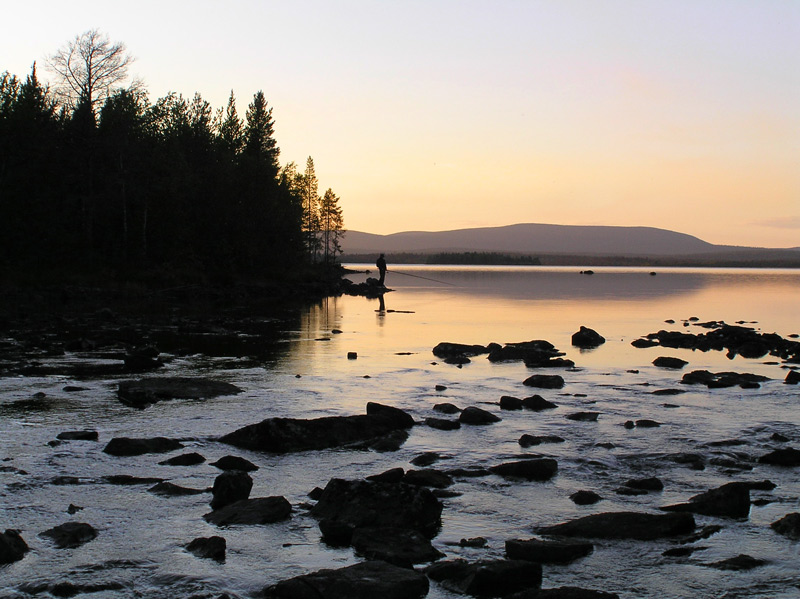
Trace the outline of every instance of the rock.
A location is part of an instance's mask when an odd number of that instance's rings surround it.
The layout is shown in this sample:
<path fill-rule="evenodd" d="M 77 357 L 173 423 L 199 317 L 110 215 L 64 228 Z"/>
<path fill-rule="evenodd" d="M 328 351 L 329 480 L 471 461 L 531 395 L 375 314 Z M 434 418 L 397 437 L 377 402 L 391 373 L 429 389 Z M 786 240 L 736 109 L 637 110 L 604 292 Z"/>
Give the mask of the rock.
<path fill-rule="evenodd" d="M 800 466 L 800 450 L 789 447 L 775 450 L 757 459 L 759 463 L 788 467 L 795 467 Z"/>
<path fill-rule="evenodd" d="M 435 390 L 438 392 L 442 392 L 446 390 L 447 390 L 447 386 L 442 384 L 436 384 L 435 386 Z"/>
<path fill-rule="evenodd" d="M 590 505 L 596 503 L 603 499 L 600 495 L 592 491 L 580 490 L 570 495 L 570 499 L 577 505 Z"/>
<path fill-rule="evenodd" d="M 538 532 L 542 534 L 557 536 L 595 538 L 618 539 L 650 540 L 681 535 L 692 532 L 696 527 L 693 515 L 686 513 L 655 514 L 636 512 L 607 512 L 583 517 L 557 525 L 540 528 Z"/>
<path fill-rule="evenodd" d="M 261 498 L 243 499 L 227 505 L 202 516 L 207 522 L 220 526 L 237 525 L 253 525 L 274 523 L 289 518 L 292 510 L 291 504 L 281 495 Z"/>
<path fill-rule="evenodd" d="M 205 462 L 205 457 L 196 452 L 190 452 L 192 453 L 182 454 L 160 462 L 159 465 L 187 466 L 200 464 Z"/>
<path fill-rule="evenodd" d="M 337 447 L 367 443 L 373 443 L 394 431 L 411 428 L 414 423 L 413 418 L 401 409 L 370 402 L 367 406 L 367 414 L 352 416 L 332 416 L 313 419 L 270 418 L 258 423 L 244 427 L 221 437 L 220 441 L 245 449 L 277 453 L 284 453 Z"/>
<path fill-rule="evenodd" d="M 483 409 L 473 406 L 469 406 L 462 411 L 459 417 L 459 421 L 463 424 L 478 425 L 485 425 L 495 423 L 501 421 L 501 418 Z"/>
<path fill-rule="evenodd" d="M 532 395 L 534 396 L 527 397 L 522 400 L 523 407 L 528 410 L 539 411 L 557 408 L 557 404 L 551 402 L 543 398 L 539 395 Z"/>
<path fill-rule="evenodd" d="M 326 569 L 282 581 L 263 590 L 263 596 L 267 599 L 374 599 L 378 597 L 382 599 L 420 599 L 428 594 L 429 584 L 426 576 L 407 568 L 400 567 L 381 561 L 369 561 L 338 569 Z"/>
<path fill-rule="evenodd" d="M 656 428 L 661 426 L 661 423 L 657 421 L 649 419 L 640 419 L 635 421 L 635 426 L 638 428 Z"/>
<path fill-rule="evenodd" d="M 260 468 L 248 460 L 237 456 L 225 456 L 214 462 L 209 464 L 221 470 L 238 470 L 248 472 L 257 470 Z"/>
<path fill-rule="evenodd" d="M 502 347 L 498 345 L 491 348 L 488 357 L 490 362 L 523 361 L 528 368 L 555 367 L 574 367 L 574 362 L 560 358 L 565 354 L 559 351 L 549 342 L 542 340 L 534 340 L 523 342 L 506 344 Z"/>
<path fill-rule="evenodd" d="M 446 342 L 442 342 L 433 347 L 433 354 L 441 359 L 445 359 L 449 357 L 470 356 L 475 356 L 488 353 L 489 351 L 487 347 L 480 345 L 472 345 Z"/>
<path fill-rule="evenodd" d="M 397 467 L 376 475 L 367 476 L 366 479 L 370 481 L 378 482 L 397 483 L 403 481 L 405 474 L 404 468 Z"/>
<path fill-rule="evenodd" d="M 186 549 L 197 557 L 213 559 L 221 562 L 225 560 L 226 548 L 226 540 L 222 537 L 216 535 L 211 537 L 200 537 L 196 538 L 186 545 Z"/>
<path fill-rule="evenodd" d="M 157 369 L 164 366 L 163 361 L 158 358 L 160 352 L 154 347 L 148 346 L 130 350 L 124 357 L 124 364 L 127 371 L 139 373 Z"/>
<path fill-rule="evenodd" d="M 436 462 L 442 459 L 442 455 L 437 452 L 430 451 L 419 455 L 412 459 L 410 463 L 416 466 L 423 467 L 431 465 Z"/>
<path fill-rule="evenodd" d="M 463 538 L 459 541 L 458 545 L 461 547 L 479 548 L 483 548 L 487 546 L 488 542 L 486 538 L 480 537 L 468 538 L 470 539 Z"/>
<path fill-rule="evenodd" d="M 142 409 L 159 401 L 175 399 L 205 399 L 225 395 L 233 395 L 242 392 L 240 388 L 225 382 L 201 378 L 179 377 L 159 377 L 145 379 L 121 381 L 118 386 L 117 395 L 121 402 L 127 405 Z"/>
<path fill-rule="evenodd" d="M 523 403 L 521 399 L 515 397 L 509 396 L 501 396 L 499 404 L 501 409 L 508 410 L 521 410 L 523 407 Z"/>
<path fill-rule="evenodd" d="M 687 373 L 682 377 L 682 383 L 691 385 L 696 384 L 701 384 L 706 385 L 709 389 L 718 388 L 727 388 L 737 386 L 747 389 L 751 389 L 760 388 L 760 383 L 770 380 L 766 377 L 748 373 L 742 373 L 728 372 L 714 373 L 704 370 L 700 370 Z"/>
<path fill-rule="evenodd" d="M 0 564 L 6 564 L 21 560 L 29 548 L 17 530 L 10 529 L 6 529 L 4 533 L 0 533 Z"/>
<path fill-rule="evenodd" d="M 109 475 L 103 477 L 103 480 L 109 484 L 121 486 L 127 486 L 149 484 L 153 484 L 163 482 L 164 478 L 152 477 L 139 477 L 128 475 Z"/>
<path fill-rule="evenodd" d="M 408 470 L 403 478 L 404 483 L 417 486 L 430 487 L 441 489 L 453 485 L 453 480 L 450 476 L 443 472 L 431 469 L 424 470 Z"/>
<path fill-rule="evenodd" d="M 536 436 L 528 434 L 523 434 L 518 441 L 519 445 L 524 448 L 535 446 L 546 443 L 561 443 L 565 442 L 565 439 L 559 436 L 552 435 L 542 436 Z"/>
<path fill-rule="evenodd" d="M 800 372 L 794 370 L 790 370 L 784 380 L 784 384 L 792 384 L 794 385 L 800 383 Z"/>
<path fill-rule="evenodd" d="M 435 429 L 447 431 L 460 429 L 461 425 L 460 421 L 440 418 L 429 417 L 424 419 L 424 423 L 428 426 Z"/>
<path fill-rule="evenodd" d="M 426 574 L 433 580 L 440 583 L 446 588 L 461 593 L 482 597 L 501 597 L 524 590 L 537 589 L 541 586 L 542 569 L 540 564 L 522 560 L 489 560 L 469 563 L 464 560 L 451 560 L 437 563 L 425 569 Z"/>
<path fill-rule="evenodd" d="M 207 489 L 196 489 L 184 487 L 168 482 L 161 482 L 148 489 L 148 492 L 162 496 L 185 496 L 202 494 L 208 492 Z"/>
<path fill-rule="evenodd" d="M 800 513 L 794 512 L 795 513 L 790 513 L 770 525 L 773 530 L 782 535 L 795 540 L 800 540 Z"/>
<path fill-rule="evenodd" d="M 663 507 L 662 510 L 673 512 L 690 512 L 705 515 L 735 518 L 747 518 L 750 511 L 750 484 L 741 482 L 731 482 L 722 486 L 694 496 L 690 498 L 688 503 L 678 504 Z"/>
<path fill-rule="evenodd" d="M 433 406 L 433 410 L 445 414 L 457 414 L 461 412 L 461 409 L 451 403 L 440 403 Z"/>
<path fill-rule="evenodd" d="M 619 595 L 614 593 L 568 586 L 538 590 L 536 591 L 522 592 L 507 596 L 506 599 L 619 599 Z"/>
<path fill-rule="evenodd" d="M 605 338 L 600 335 L 593 329 L 581 326 L 578 332 L 577 332 L 572 335 L 571 342 L 573 346 L 581 348 L 594 348 L 606 342 Z"/>
<path fill-rule="evenodd" d="M 68 508 L 66 510 L 68 514 L 72 515 L 84 509 L 83 507 L 72 504 L 69 504 Z"/>
<path fill-rule="evenodd" d="M 592 543 L 576 542 L 560 542 L 531 539 L 529 540 L 510 540 L 505 543 L 506 556 L 510 559 L 531 561 L 539 563 L 547 563 L 566 564 L 588 555 L 593 551 Z"/>
<path fill-rule="evenodd" d="M 528 377 L 523 383 L 524 385 L 532 387 L 550 389 L 561 389 L 564 385 L 564 379 L 559 375 L 544 375 L 539 374 Z"/>
<path fill-rule="evenodd" d="M 407 430 L 394 430 L 383 436 L 376 439 L 371 440 L 364 444 L 368 449 L 378 452 L 387 452 L 398 451 L 408 438 L 408 434 Z"/>
<path fill-rule="evenodd" d="M 350 360 L 355 360 L 359 357 L 358 356 L 357 352 L 348 352 L 347 355 L 347 359 Z"/>
<path fill-rule="evenodd" d="M 688 364 L 688 362 L 679 358 L 673 357 L 658 357 L 652 362 L 656 367 L 672 369 L 676 370 L 681 369 Z"/>
<path fill-rule="evenodd" d="M 74 522 L 68 522 L 47 530 L 39 534 L 39 536 L 49 538 L 54 542 L 57 548 L 76 548 L 92 540 L 97 537 L 97 531 L 90 525 L 86 523 Z"/>
<path fill-rule="evenodd" d="M 253 485 L 253 480 L 248 474 L 242 471 L 233 470 L 231 471 L 226 471 L 216 477 L 212 490 L 213 497 L 210 503 L 211 507 L 215 510 L 240 500 L 248 499 L 251 490 Z"/>
<path fill-rule="evenodd" d="M 739 554 L 738 556 L 724 560 L 708 564 L 709 567 L 715 568 L 720 570 L 741 571 L 750 570 L 768 563 L 764 560 L 758 559 L 745 554 Z"/>
<path fill-rule="evenodd" d="M 341 523 L 352 530 L 363 527 L 386 527 L 405 528 L 419 531 L 430 539 L 437 534 L 441 523 L 442 504 L 429 489 L 402 483 L 392 483 L 357 480 L 351 481 L 334 478 L 328 482 L 318 502 L 311 510 L 312 515 L 321 520 L 325 519 Z"/>
<path fill-rule="evenodd" d="M 632 479 L 625 482 L 623 486 L 634 489 L 639 489 L 647 491 L 661 491 L 664 487 L 663 483 L 658 477 L 648 477 L 650 478 L 636 479 Z"/>
<path fill-rule="evenodd" d="M 151 453 L 166 453 L 183 447 L 183 444 L 176 440 L 163 437 L 145 438 L 137 438 L 115 437 L 106 445 L 102 452 L 116 456 L 136 456 Z"/>
<path fill-rule="evenodd" d="M 398 566 L 410 568 L 415 564 L 433 561 L 442 558 L 444 554 L 435 549 L 431 544 L 429 539 L 417 531 L 402 528 L 388 527 L 363 527 L 354 530 L 350 542 L 357 554 L 369 560 L 378 559 Z"/>
<path fill-rule="evenodd" d="M 546 481 L 553 477 L 558 471 L 558 465 L 556 460 L 549 458 L 539 458 L 506 463 L 491 467 L 490 471 L 505 478 L 518 479 L 522 479 L 530 481 Z"/>
<path fill-rule="evenodd" d="M 648 339 L 637 339 L 630 343 L 633 346 L 637 348 L 648 348 L 657 346 L 659 343 L 655 341 Z"/>
<path fill-rule="evenodd" d="M 98 441 L 99 437 L 98 432 L 93 430 L 83 430 L 79 431 L 67 431 L 59 433 L 56 438 L 60 440 L 75 440 Z"/>
<path fill-rule="evenodd" d="M 574 421 L 585 422 L 596 422 L 600 414 L 599 412 L 591 412 L 585 411 L 583 412 L 579 412 L 567 415 L 566 418 Z"/>
<path fill-rule="evenodd" d="M 678 464 L 687 465 L 694 470 L 705 470 L 705 459 L 701 454 L 687 453 L 678 453 L 666 456 L 666 459 Z"/>

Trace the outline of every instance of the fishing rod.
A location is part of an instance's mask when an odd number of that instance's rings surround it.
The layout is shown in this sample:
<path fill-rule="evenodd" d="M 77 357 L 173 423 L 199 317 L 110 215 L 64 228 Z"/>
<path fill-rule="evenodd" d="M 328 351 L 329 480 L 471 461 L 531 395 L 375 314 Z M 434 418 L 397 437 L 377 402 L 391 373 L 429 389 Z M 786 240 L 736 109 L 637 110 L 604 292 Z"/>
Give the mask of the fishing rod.
<path fill-rule="evenodd" d="M 426 277 L 392 270 L 387 269 L 387 272 L 391 272 L 392 274 L 396 274 L 406 276 L 422 279 L 447 285 L 456 286 L 458 285 L 444 281 Z"/>

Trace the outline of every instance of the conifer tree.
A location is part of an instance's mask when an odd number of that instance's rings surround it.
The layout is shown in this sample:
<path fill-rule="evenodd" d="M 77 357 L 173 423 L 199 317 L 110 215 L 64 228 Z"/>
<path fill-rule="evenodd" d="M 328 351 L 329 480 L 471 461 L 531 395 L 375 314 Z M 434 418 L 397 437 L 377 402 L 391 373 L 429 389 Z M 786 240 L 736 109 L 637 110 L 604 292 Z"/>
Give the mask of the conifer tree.
<path fill-rule="evenodd" d="M 307 250 L 315 262 L 321 245 L 319 235 L 320 230 L 318 182 L 315 172 L 313 159 L 310 155 L 307 159 L 306 168 L 304 172 L 300 177 L 300 194 L 302 199 L 303 213 L 302 229 L 304 234 L 304 239 Z"/>
<path fill-rule="evenodd" d="M 341 255 L 342 249 L 339 240 L 345 235 L 342 210 L 339 204 L 339 199 L 329 187 L 323 196 L 320 202 L 320 221 L 322 232 L 322 240 L 324 261 L 327 263 L 335 261 L 337 253 Z"/>
<path fill-rule="evenodd" d="M 254 96 L 253 102 L 249 105 L 246 114 L 246 124 L 244 132 L 244 152 L 249 158 L 260 166 L 266 167 L 271 178 L 277 176 L 279 165 L 278 161 L 279 151 L 274 135 L 274 121 L 272 117 L 272 107 L 267 108 L 267 104 L 263 91 L 258 91 Z"/>
<path fill-rule="evenodd" d="M 238 116 L 236 108 L 234 93 L 232 89 L 224 114 L 220 111 L 218 114 L 218 123 L 219 138 L 224 148 L 233 156 L 237 155 L 242 148 L 244 141 L 242 123 Z"/>

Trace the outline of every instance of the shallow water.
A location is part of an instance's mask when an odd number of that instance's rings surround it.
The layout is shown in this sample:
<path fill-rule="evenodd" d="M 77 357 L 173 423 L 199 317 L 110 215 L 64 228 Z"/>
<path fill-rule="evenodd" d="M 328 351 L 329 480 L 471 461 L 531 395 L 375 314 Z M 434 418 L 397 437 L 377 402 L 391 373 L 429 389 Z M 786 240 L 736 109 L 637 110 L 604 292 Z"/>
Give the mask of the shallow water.
<path fill-rule="evenodd" d="M 686 319 L 756 322 L 749 326 L 786 336 L 800 332 L 800 275 L 796 271 L 659 269 L 656 277 L 641 269 L 594 269 L 594 276 L 578 275 L 578 269 L 405 267 L 390 271 L 383 311 L 378 301 L 355 297 L 332 298 L 287 321 L 275 351 L 254 361 L 213 352 L 175 356 L 159 374 L 212 376 L 242 386 L 244 394 L 203 401 L 165 401 L 140 412 L 122 405 L 115 397 L 117 377 L 77 381 L 63 376 L 0 378 L 0 419 L 3 425 L 0 482 L 0 528 L 18 528 L 31 549 L 23 560 L 0 568 L 0 596 L 24 596 L 40 582 L 121 583 L 122 589 L 92 593 L 98 597 L 250 596 L 277 580 L 323 568 L 359 562 L 351 549 L 330 549 L 320 542 L 316 521 L 304 511 L 308 492 L 334 477 L 357 478 L 398 466 L 410 469 L 409 460 L 427 450 L 447 455 L 434 468 L 490 466 L 522 454 L 556 457 L 560 473 L 549 482 L 510 483 L 496 476 L 458 480 L 452 488 L 462 495 L 445 500 L 442 530 L 433 543 L 450 558 L 502 557 L 506 539 L 534 537 L 533 528 L 592 513 L 621 510 L 652 511 L 732 480 L 773 480 L 777 489 L 750 493 L 770 503 L 752 507 L 749 519 L 733 521 L 698 515 L 698 525 L 722 523 L 723 531 L 696 544 L 706 548 L 685 559 L 661 556 L 674 542 L 597 541 L 592 555 L 567 566 L 544 566 L 544 587 L 574 585 L 616 592 L 623 598 L 746 597 L 797 598 L 800 587 L 800 543 L 773 533 L 768 524 L 800 508 L 799 471 L 755 464 L 751 472 L 710 465 L 700 472 L 662 458 L 680 451 L 750 461 L 780 446 L 769 438 L 778 431 L 800 447 L 800 387 L 782 384 L 787 371 L 768 358 L 754 360 L 665 348 L 635 349 L 630 341 L 659 329 L 705 331 Z M 446 432 L 417 425 L 400 451 L 384 453 L 335 450 L 268 456 L 215 443 L 216 436 L 271 416 L 304 417 L 362 413 L 368 400 L 408 409 L 418 421 L 433 414 L 433 404 L 479 405 L 503 417 L 501 423 Z M 114 486 L 102 482 L 105 475 L 158 476 L 187 487 L 208 488 L 219 471 L 207 463 L 190 467 L 160 466 L 158 461 L 188 451 L 199 451 L 211 462 L 226 454 L 241 455 L 258 465 L 251 496 L 284 495 L 296 508 L 289 522 L 218 529 L 201 519 L 209 511 L 207 495 L 166 498 L 147 493 L 148 485 Z M 515 342 L 546 338 L 576 363 L 576 371 L 555 370 L 568 382 L 563 390 L 538 392 L 560 407 L 543 413 L 501 411 L 496 403 L 502 395 L 527 396 L 537 391 L 520 384 L 533 372 L 520 363 L 491 364 L 482 356 L 461 368 L 444 364 L 430 353 L 439 341 L 466 343 Z M 654 367 L 651 361 L 662 354 L 684 358 L 690 370 L 753 372 L 772 378 L 758 390 L 680 387 L 681 373 Z M 118 458 L 101 453 L 112 436 L 160 436 L 187 438 L 187 448 L 171 454 Z M 98 538 L 77 549 L 57 550 L 37 533 L 69 520 L 88 522 L 100 531 Z M 196 558 L 181 547 L 197 536 L 224 535 L 229 548 L 224 564 Z M 614 493 L 625 480 L 657 475 L 666 484 L 663 492 L 631 497 Z M 721 572 L 703 565 L 742 553 L 769 561 L 750 572 Z M 606 336 L 606 344 L 589 352 L 570 347 L 570 337 L 583 324 Z M 60 431 L 98 429 L 101 442 L 74 441 L 48 446 Z M 563 436 L 567 442 L 522 449 L 517 441 L 523 433 Z M 605 499 L 593 506 L 574 506 L 568 495 L 579 489 L 595 490 Z M 47 409 L 33 411 L 12 405 L 44 391 Z M 583 409 L 602 413 L 596 423 L 572 422 L 564 416 Z M 660 421 L 661 428 L 627 430 L 621 424 L 641 417 Z M 451 546 L 461 538 L 479 536 L 490 541 L 486 550 Z M 745 439 L 745 446 L 708 448 L 708 441 Z M 661 398 L 650 391 L 678 386 L 688 392 Z M 76 476 L 82 484 L 53 485 L 54 477 Z M 455 596 L 433 583 L 429 598 Z M 65 512 L 70 502 L 85 508 L 72 517 Z M 64 393 L 67 383 L 87 387 L 85 391 Z"/>

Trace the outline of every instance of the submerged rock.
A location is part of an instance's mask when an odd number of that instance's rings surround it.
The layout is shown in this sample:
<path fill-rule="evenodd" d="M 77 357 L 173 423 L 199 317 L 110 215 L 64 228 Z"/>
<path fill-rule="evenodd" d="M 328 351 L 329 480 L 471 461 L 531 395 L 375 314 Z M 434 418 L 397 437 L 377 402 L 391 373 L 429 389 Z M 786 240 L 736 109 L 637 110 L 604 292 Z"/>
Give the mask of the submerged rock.
<path fill-rule="evenodd" d="M 226 540 L 220 536 L 213 536 L 211 537 L 200 537 L 196 538 L 186 545 L 186 549 L 197 557 L 204 558 L 213 559 L 220 562 L 225 560 L 226 548 Z"/>
<path fill-rule="evenodd" d="M 357 554 L 370 560 L 377 559 L 399 566 L 411 568 L 414 564 L 434 561 L 439 559 L 445 555 L 435 549 L 427 538 L 418 531 L 393 527 L 363 527 L 354 530 L 350 542 Z"/>
<path fill-rule="evenodd" d="M 196 495 L 208 492 L 208 489 L 194 489 L 180 486 L 170 482 L 161 482 L 148 489 L 148 492 L 165 497 Z"/>
<path fill-rule="evenodd" d="M 710 567 L 722 570 L 741 571 L 750 570 L 768 563 L 764 560 L 758 559 L 745 554 L 739 554 L 738 556 L 724 560 L 707 564 Z"/>
<path fill-rule="evenodd" d="M 539 528 L 538 533 L 556 536 L 616 539 L 650 540 L 681 535 L 692 532 L 696 525 L 693 516 L 688 513 L 654 514 L 638 512 L 609 512 L 584 517 L 557 525 Z"/>
<path fill-rule="evenodd" d="M 405 412 L 397 408 L 370 402 L 367 406 L 367 414 L 351 416 L 332 416 L 313 419 L 270 418 L 258 423 L 244 427 L 221 437 L 220 441 L 245 449 L 277 453 L 285 453 L 361 444 L 377 441 L 395 431 L 411 428 L 414 424 L 413 418 Z"/>
<path fill-rule="evenodd" d="M 461 423 L 457 420 L 452 420 L 441 418 L 429 417 L 424 419 L 424 422 L 427 426 L 439 430 L 447 431 L 456 430 L 461 428 Z"/>
<path fill-rule="evenodd" d="M 531 481 L 545 481 L 555 476 L 558 470 L 558 465 L 556 460 L 549 458 L 539 458 L 506 463 L 494 466 L 488 470 L 505 478 L 520 479 Z"/>
<path fill-rule="evenodd" d="M 195 451 L 170 458 L 166 460 L 159 462 L 159 465 L 186 466 L 197 465 L 205 462 L 205 457 Z"/>
<path fill-rule="evenodd" d="M 691 497 L 688 503 L 678 504 L 663 507 L 662 510 L 674 512 L 690 512 L 705 515 L 735 518 L 747 518 L 750 511 L 750 499 L 749 492 L 752 485 L 742 482 L 732 482 Z"/>
<path fill-rule="evenodd" d="M 537 589 L 541 586 L 542 568 L 540 564 L 523 560 L 487 560 L 472 563 L 459 559 L 439 562 L 425 569 L 426 574 L 433 580 L 440 583 L 446 588 L 461 593 L 482 597 L 501 597 L 525 590 Z"/>
<path fill-rule="evenodd" d="M 505 546 L 506 555 L 511 559 L 518 559 L 540 563 L 549 563 L 566 564 L 591 554 L 594 548 L 591 543 L 581 542 L 567 542 L 547 541 L 535 539 L 527 540 L 512 540 L 506 541 Z"/>
<path fill-rule="evenodd" d="M 789 447 L 787 448 L 777 449 L 759 458 L 757 462 L 761 463 L 786 467 L 793 467 L 800 466 L 800 450 Z"/>
<path fill-rule="evenodd" d="M 552 444 L 565 442 L 565 438 L 554 435 L 537 435 L 523 434 L 518 441 L 520 446 L 525 448 L 542 444 Z"/>
<path fill-rule="evenodd" d="M 263 596 L 267 599 L 420 599 L 428 595 L 429 583 L 426 576 L 410 569 L 400 567 L 381 561 L 369 561 L 338 569 L 326 569 L 285 580 L 264 589 Z"/>
<path fill-rule="evenodd" d="M 261 498 L 243 499 L 227 505 L 204 515 L 203 518 L 208 522 L 219 526 L 238 525 L 249 525 L 268 524 L 284 520 L 290 517 L 292 509 L 291 504 L 281 495 Z"/>
<path fill-rule="evenodd" d="M 117 394 L 121 402 L 136 408 L 145 408 L 159 401 L 175 399 L 205 399 L 225 395 L 232 395 L 240 393 L 242 389 L 229 383 L 203 378 L 179 377 L 160 377 L 125 381 L 119 382 Z"/>
<path fill-rule="evenodd" d="M 4 533 L 0 533 L 0 564 L 6 564 L 21 560 L 29 548 L 17 530 L 10 529 L 6 529 Z"/>
<path fill-rule="evenodd" d="M 60 440 L 75 440 L 98 441 L 99 437 L 98 431 L 93 430 L 82 430 L 78 431 L 67 431 L 59 433 L 56 438 Z"/>
<path fill-rule="evenodd" d="M 97 531 L 90 525 L 86 523 L 74 522 L 68 522 L 44 531 L 38 536 L 49 538 L 54 542 L 57 548 L 76 548 L 92 540 L 97 537 Z"/>
<path fill-rule="evenodd" d="M 136 456 L 151 453 L 166 453 L 183 447 L 183 444 L 176 440 L 163 437 L 145 438 L 137 438 L 115 437 L 106 445 L 102 452 L 116 456 Z"/>

